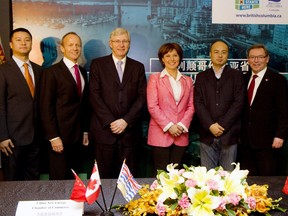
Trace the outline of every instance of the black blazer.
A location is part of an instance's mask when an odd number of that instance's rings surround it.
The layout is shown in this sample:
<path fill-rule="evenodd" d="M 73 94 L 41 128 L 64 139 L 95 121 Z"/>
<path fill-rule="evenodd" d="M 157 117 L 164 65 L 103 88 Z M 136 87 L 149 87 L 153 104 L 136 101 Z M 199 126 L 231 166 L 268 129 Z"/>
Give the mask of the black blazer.
<path fill-rule="evenodd" d="M 141 123 L 140 119 L 142 110 L 146 102 L 146 81 L 144 65 L 141 63 L 128 57 L 126 63 L 122 84 L 120 82 L 116 68 L 111 54 L 107 56 L 95 59 L 91 62 L 90 79 L 90 100 L 92 111 L 91 128 L 91 132 L 96 142 L 112 144 L 120 137 L 127 143 L 131 142 L 135 142 L 135 138 L 139 138 L 139 133 L 141 133 Z M 124 134 L 120 135 L 113 134 L 110 129 L 110 123 L 119 118 L 123 118 L 128 124 Z"/>
<path fill-rule="evenodd" d="M 221 137 L 221 142 L 225 145 L 231 145 L 237 143 L 240 137 L 241 127 L 241 120 L 240 118 L 244 103 L 244 90 L 245 92 L 243 74 L 239 71 L 228 66 L 225 66 L 220 79 L 216 79 L 214 72 L 212 68 L 198 74 L 196 78 L 194 93 L 194 104 L 197 116 L 200 122 L 199 129 L 200 141 L 209 145 L 215 137 L 213 135 L 209 130 L 209 128 L 213 123 L 217 122 L 226 129 L 224 133 Z"/>
<path fill-rule="evenodd" d="M 33 70 L 35 83 L 35 94 L 33 99 L 26 81 L 20 69 L 17 65 L 15 61 L 12 59 L 5 63 L 0 65 L 0 141 L 11 139 L 15 146 L 19 146 L 31 144 L 33 140 L 38 133 L 40 121 L 39 117 L 38 108 L 39 95 L 41 74 L 42 70 L 41 66 L 38 65 L 30 61 Z"/>
<path fill-rule="evenodd" d="M 266 149 L 270 149 L 272 145 L 274 137 L 285 139 L 287 138 L 288 128 L 288 105 L 287 101 L 288 97 L 287 90 L 287 81 L 285 77 L 280 74 L 271 71 L 268 68 L 257 90 L 255 97 L 251 106 L 249 106 L 248 99 L 246 98 L 243 120 L 243 126 L 242 141 L 243 145 L 247 145 L 248 143 L 254 148 L 259 149 L 263 148 Z M 248 72 L 245 76 L 245 82 L 247 87 L 252 73 Z"/>
<path fill-rule="evenodd" d="M 80 66 L 80 71 L 85 81 L 84 89 L 81 97 L 78 96 L 77 91 L 77 85 L 71 73 L 65 64 L 62 59 L 60 62 L 44 70 L 41 84 L 41 96 L 40 100 L 41 116 L 42 122 L 46 137 L 49 140 L 59 136 L 62 140 L 64 145 L 67 145 L 81 141 L 83 137 L 83 132 L 88 132 L 89 124 L 89 114 L 88 89 L 87 72 Z"/>

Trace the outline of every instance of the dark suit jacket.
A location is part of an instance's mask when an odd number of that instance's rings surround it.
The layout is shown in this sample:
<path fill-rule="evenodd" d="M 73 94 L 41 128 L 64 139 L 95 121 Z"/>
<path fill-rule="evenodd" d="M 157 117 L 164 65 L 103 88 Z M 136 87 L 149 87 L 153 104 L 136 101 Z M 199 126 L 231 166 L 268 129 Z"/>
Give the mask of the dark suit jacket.
<path fill-rule="evenodd" d="M 81 74 L 84 78 L 85 82 L 84 90 L 81 97 L 78 96 L 76 83 L 71 73 L 65 64 L 62 59 L 60 62 L 50 67 L 43 72 L 41 91 L 41 97 L 40 101 L 41 115 L 43 125 L 46 137 L 49 140 L 59 136 L 62 140 L 64 145 L 67 145 L 78 142 L 83 139 L 83 132 L 88 132 L 89 122 L 88 124 L 89 116 L 88 93 L 87 71 L 80 67 Z"/>
<path fill-rule="evenodd" d="M 250 144 L 253 148 L 260 149 L 270 149 L 272 145 L 274 137 L 285 139 L 287 137 L 288 129 L 288 122 L 287 87 L 287 81 L 285 77 L 268 69 L 267 70 L 257 90 L 255 97 L 251 106 L 251 108 L 248 103 L 248 99 L 246 98 L 243 120 L 243 130 L 242 141 L 243 145 Z M 246 89 L 251 75 L 249 71 L 245 76 Z"/>
<path fill-rule="evenodd" d="M 91 62 L 90 79 L 90 102 L 92 107 L 91 132 L 94 137 L 95 142 L 111 144 L 115 143 L 116 139 L 120 137 L 127 143 L 135 142 L 135 139 L 140 138 L 141 132 L 141 123 L 140 119 L 142 110 L 146 102 L 146 81 L 144 65 L 143 64 L 128 57 L 127 58 L 122 84 L 120 82 L 116 68 L 111 53 L 111 55 L 95 59 Z M 123 135 L 117 135 L 113 134 L 110 129 L 110 123 L 119 118 L 123 118 L 128 124 L 128 125 Z"/>
<path fill-rule="evenodd" d="M 11 139 L 15 146 L 19 146 L 31 144 L 33 140 L 38 132 L 40 120 L 39 122 L 38 106 L 39 91 L 42 68 L 38 65 L 32 62 L 31 63 L 33 70 L 35 82 L 35 95 L 33 99 L 26 81 L 15 61 L 12 58 L 11 60 L 1 65 L 0 66 L 0 141 Z"/>
<path fill-rule="evenodd" d="M 196 78 L 194 93 L 194 103 L 196 114 L 200 121 L 199 129 L 200 141 L 209 145 L 215 137 L 213 135 L 209 130 L 209 128 L 213 123 L 217 122 L 226 129 L 224 133 L 220 138 L 223 145 L 231 145 L 237 143 L 238 139 L 240 138 L 241 124 L 240 116 L 242 112 L 244 101 L 244 82 L 242 72 L 231 68 L 226 65 L 218 82 L 212 68 L 198 74 Z"/>

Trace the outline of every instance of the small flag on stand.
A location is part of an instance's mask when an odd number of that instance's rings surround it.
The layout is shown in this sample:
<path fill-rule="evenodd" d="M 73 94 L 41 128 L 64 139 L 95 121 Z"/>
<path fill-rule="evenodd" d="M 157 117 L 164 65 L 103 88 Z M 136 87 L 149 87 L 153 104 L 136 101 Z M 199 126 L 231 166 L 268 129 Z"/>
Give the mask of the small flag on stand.
<path fill-rule="evenodd" d="M 121 192 L 124 198 L 129 202 L 135 195 L 141 187 L 142 186 L 138 184 L 132 175 L 128 167 L 125 163 L 125 161 L 124 161 L 120 172 L 119 177 L 117 181 L 117 186 L 118 188 Z"/>
<path fill-rule="evenodd" d="M 73 169 L 72 171 L 75 177 L 75 181 L 70 198 L 72 200 L 79 202 L 84 202 L 88 201 L 86 199 L 85 192 L 86 194 L 86 187 L 82 181 L 79 177 L 74 171 Z"/>
<path fill-rule="evenodd" d="M 1 39 L 1 36 L 0 38 L 0 64 L 7 62 L 6 61 L 6 60 L 3 47 Z"/>
<path fill-rule="evenodd" d="M 287 195 L 288 195 L 288 177 L 287 177 L 283 188 L 282 191 L 284 193 Z"/>
<path fill-rule="evenodd" d="M 97 163 L 95 162 L 90 179 L 90 180 L 87 187 L 86 193 L 86 197 L 88 204 L 91 204 L 97 200 L 100 192 L 100 187 L 101 183 L 98 168 Z"/>

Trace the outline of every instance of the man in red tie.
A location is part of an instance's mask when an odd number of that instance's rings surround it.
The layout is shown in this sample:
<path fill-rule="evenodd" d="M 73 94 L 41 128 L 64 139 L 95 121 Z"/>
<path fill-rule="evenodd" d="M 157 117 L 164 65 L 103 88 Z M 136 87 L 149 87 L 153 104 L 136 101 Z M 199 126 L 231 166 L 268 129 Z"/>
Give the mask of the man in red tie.
<path fill-rule="evenodd" d="M 251 175 L 266 175 L 271 176 L 280 174 L 278 169 L 282 161 L 279 154 L 283 145 L 284 141 L 287 137 L 288 133 L 288 124 L 287 81 L 285 77 L 270 70 L 267 66 L 269 59 L 269 53 L 265 46 L 261 44 L 257 44 L 249 47 L 247 54 L 248 62 L 251 69 L 245 76 L 248 93 L 248 97 L 244 108 L 243 121 L 242 143 L 240 147 L 240 161 L 242 169 L 248 169 Z"/>
<path fill-rule="evenodd" d="M 40 104 L 42 121 L 46 137 L 50 141 L 49 154 L 49 161 L 50 179 L 68 179 L 73 178 L 71 168 L 77 172 L 81 172 L 81 165 L 83 165 L 83 145 L 87 146 L 89 142 L 88 137 L 89 118 L 88 113 L 88 90 L 87 73 L 79 64 L 78 60 L 81 54 L 82 46 L 81 38 L 75 32 L 69 32 L 63 36 L 60 48 L 64 56 L 62 60 L 44 71 L 42 80 Z"/>

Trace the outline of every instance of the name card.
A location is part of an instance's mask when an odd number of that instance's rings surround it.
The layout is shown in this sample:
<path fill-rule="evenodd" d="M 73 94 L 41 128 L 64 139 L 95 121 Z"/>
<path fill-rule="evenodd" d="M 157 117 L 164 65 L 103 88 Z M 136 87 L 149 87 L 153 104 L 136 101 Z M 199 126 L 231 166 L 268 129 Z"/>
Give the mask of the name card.
<path fill-rule="evenodd" d="M 28 216 L 26 215 L 33 216 L 82 216 L 84 212 L 84 203 L 82 202 L 76 202 L 72 200 L 40 200 L 38 201 L 19 201 L 18 204 L 15 216 Z"/>

